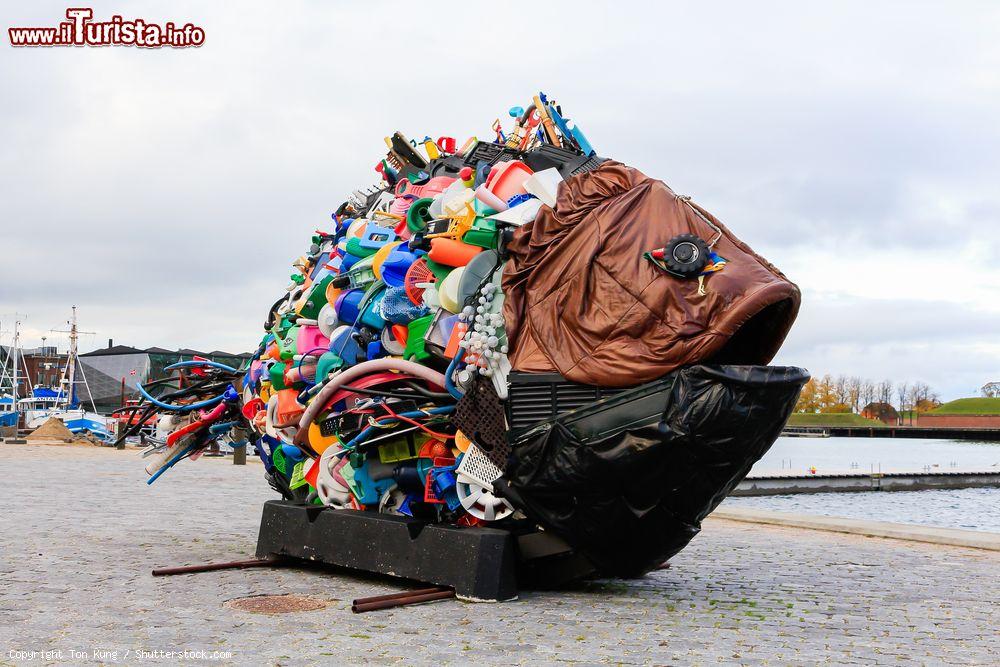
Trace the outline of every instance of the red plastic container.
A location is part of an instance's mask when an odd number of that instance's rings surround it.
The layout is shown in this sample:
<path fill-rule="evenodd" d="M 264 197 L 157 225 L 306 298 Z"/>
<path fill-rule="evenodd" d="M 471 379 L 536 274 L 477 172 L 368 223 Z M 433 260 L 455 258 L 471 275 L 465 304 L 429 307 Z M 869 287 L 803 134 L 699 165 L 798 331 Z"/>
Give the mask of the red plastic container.
<path fill-rule="evenodd" d="M 490 172 L 485 184 L 490 191 L 505 202 L 515 195 L 527 193 L 522 183 L 534 173 L 525 163 L 516 160 L 498 163 Z"/>

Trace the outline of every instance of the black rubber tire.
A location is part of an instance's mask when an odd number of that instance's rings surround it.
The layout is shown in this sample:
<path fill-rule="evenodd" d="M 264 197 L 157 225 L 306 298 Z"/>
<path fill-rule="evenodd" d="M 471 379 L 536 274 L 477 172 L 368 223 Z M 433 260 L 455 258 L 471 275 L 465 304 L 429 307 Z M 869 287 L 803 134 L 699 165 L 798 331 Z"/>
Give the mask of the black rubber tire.
<path fill-rule="evenodd" d="M 672 238 L 665 247 L 663 261 L 671 273 L 683 277 L 689 277 L 699 274 L 708 262 L 710 251 L 705 241 L 693 234 L 682 234 Z"/>

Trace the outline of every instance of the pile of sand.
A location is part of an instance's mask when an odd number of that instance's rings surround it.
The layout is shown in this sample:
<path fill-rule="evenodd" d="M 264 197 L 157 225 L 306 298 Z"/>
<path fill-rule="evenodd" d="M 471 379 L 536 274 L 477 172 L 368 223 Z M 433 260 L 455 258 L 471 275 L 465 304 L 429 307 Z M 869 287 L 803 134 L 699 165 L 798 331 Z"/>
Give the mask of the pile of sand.
<path fill-rule="evenodd" d="M 76 438 L 72 432 L 67 428 L 64 422 L 54 417 L 50 417 L 43 425 L 33 431 L 27 436 L 30 441 L 52 441 L 68 443 L 74 442 Z"/>

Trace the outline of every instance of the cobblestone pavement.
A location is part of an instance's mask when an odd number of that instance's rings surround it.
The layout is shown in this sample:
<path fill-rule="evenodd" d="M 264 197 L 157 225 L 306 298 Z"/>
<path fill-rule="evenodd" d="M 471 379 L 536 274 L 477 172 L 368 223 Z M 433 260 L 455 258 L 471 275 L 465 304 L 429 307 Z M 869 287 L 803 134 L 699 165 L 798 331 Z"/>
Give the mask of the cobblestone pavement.
<path fill-rule="evenodd" d="M 221 560 L 253 554 L 261 501 L 272 497 L 257 463 L 238 468 L 223 460 L 186 461 L 147 488 L 137 452 L 90 448 L 0 445 L 0 536 L 0 663 L 24 664 L 11 651 L 57 651 L 47 661 L 84 662 L 97 648 L 117 652 L 97 655 L 105 664 L 126 658 L 124 651 L 233 651 L 231 660 L 240 664 L 611 663 L 638 664 L 999 664 L 1000 556 L 990 552 L 708 520 L 701 535 L 665 569 L 640 580 L 591 582 L 567 592 L 526 592 L 515 602 L 490 605 L 454 601 L 359 615 L 350 613 L 350 599 L 399 590 L 390 580 L 348 576 L 324 570 L 256 569 L 152 579 L 150 567 Z M 269 616 L 227 609 L 225 601 L 243 596 L 278 593 L 306 594 L 331 601 L 323 610 Z M 31 664 L 47 662 L 42 654 Z"/>

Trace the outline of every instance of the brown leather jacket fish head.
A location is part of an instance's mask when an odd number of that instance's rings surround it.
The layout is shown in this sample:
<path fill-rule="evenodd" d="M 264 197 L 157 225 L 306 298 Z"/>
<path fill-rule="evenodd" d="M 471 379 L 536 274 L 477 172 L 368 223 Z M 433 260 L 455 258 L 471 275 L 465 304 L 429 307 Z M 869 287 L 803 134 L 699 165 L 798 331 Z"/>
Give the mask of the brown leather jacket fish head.
<path fill-rule="evenodd" d="M 698 363 L 766 364 L 776 355 L 794 320 L 800 304 L 800 291 L 782 273 L 736 237 L 713 216 L 666 186 L 633 168 L 609 160 L 593 171 L 574 176 L 560 185 L 555 209 L 543 205 L 534 221 L 516 230 L 508 249 L 510 256 L 503 275 L 504 309 L 512 368 L 524 372 L 556 372 L 573 382 L 612 387 L 632 386 L 655 379 L 681 366 Z M 723 269 L 698 277 L 680 278 L 659 268 L 643 254 L 662 247 L 679 234 L 694 234 L 711 245 L 711 251 L 726 261 Z"/>

